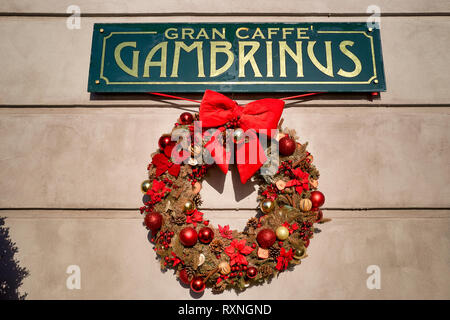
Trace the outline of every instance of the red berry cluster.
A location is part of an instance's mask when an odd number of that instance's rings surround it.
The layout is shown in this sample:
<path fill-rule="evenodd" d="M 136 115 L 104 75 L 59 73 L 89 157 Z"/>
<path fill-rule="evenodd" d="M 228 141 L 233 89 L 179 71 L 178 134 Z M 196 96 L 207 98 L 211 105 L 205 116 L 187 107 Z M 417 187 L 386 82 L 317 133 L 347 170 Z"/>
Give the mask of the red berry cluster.
<path fill-rule="evenodd" d="M 157 239 L 157 244 L 158 243 L 159 243 L 166 249 L 168 249 L 173 236 L 174 236 L 174 232 L 172 231 L 161 231 Z M 151 241 L 154 242 L 155 242 L 156 239 L 152 237 Z"/>
<path fill-rule="evenodd" d="M 199 167 L 196 167 L 192 168 L 192 174 L 190 174 L 188 175 L 188 179 L 191 183 L 191 185 L 194 185 L 197 181 L 201 181 L 203 178 L 207 173 L 207 171 L 208 165 L 204 164 Z"/>
<path fill-rule="evenodd" d="M 237 265 L 239 266 L 235 266 L 231 267 L 231 272 L 229 275 L 230 278 L 241 277 L 244 275 L 248 268 L 246 265 Z"/>
<path fill-rule="evenodd" d="M 277 174 L 283 173 L 287 176 L 292 178 L 294 175 L 292 172 L 292 160 L 287 160 L 289 161 L 284 161 L 279 165 L 278 169 Z"/>
<path fill-rule="evenodd" d="M 174 182 L 170 179 L 166 178 L 165 178 L 160 181 L 163 181 L 167 186 L 171 187 L 172 186 Z"/>
<path fill-rule="evenodd" d="M 143 214 L 144 212 L 148 212 L 146 213 L 150 212 L 151 209 L 150 208 L 146 206 L 143 206 L 139 208 L 141 214 Z"/>
<path fill-rule="evenodd" d="M 306 162 L 309 163 L 311 163 L 311 159 L 310 158 L 306 158 Z M 310 156 L 311 154 L 308 152 L 307 151 L 306 157 Z"/>
<path fill-rule="evenodd" d="M 164 261 L 165 259 L 164 266 L 168 266 L 169 263 L 172 263 L 172 267 L 176 267 L 178 264 L 185 265 L 184 261 L 177 257 L 175 253 L 172 250 L 172 256 L 174 257 L 170 258 L 169 256 L 165 256 Z"/>
<path fill-rule="evenodd" d="M 234 128 L 238 127 L 239 118 L 241 117 L 237 117 L 228 122 L 224 125 L 226 129 Z"/>
<path fill-rule="evenodd" d="M 303 222 L 299 230 L 300 232 L 300 236 L 303 241 L 307 241 L 313 234 L 313 230 L 312 229 L 313 223 L 309 222 Z"/>

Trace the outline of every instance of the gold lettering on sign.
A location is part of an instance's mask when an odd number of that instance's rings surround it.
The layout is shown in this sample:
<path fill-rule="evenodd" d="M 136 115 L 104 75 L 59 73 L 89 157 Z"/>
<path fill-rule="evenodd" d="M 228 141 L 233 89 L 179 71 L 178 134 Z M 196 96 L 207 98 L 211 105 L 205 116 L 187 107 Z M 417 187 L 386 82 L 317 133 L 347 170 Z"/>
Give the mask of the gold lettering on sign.
<path fill-rule="evenodd" d="M 321 64 L 316 57 L 314 53 L 314 48 L 316 41 L 309 41 L 307 49 L 308 55 L 310 59 L 317 68 L 322 72 L 327 75 L 331 77 L 334 77 L 333 73 L 333 69 L 331 45 L 331 41 L 325 41 L 326 55 L 326 67 Z"/>
<path fill-rule="evenodd" d="M 210 77 L 215 77 L 223 73 L 228 70 L 231 66 L 234 60 L 234 56 L 231 50 L 232 46 L 230 42 L 226 41 L 211 41 L 210 46 Z M 221 68 L 217 69 L 217 57 L 216 57 L 218 53 L 225 53 L 227 56 L 227 61 Z"/>
<path fill-rule="evenodd" d="M 268 39 L 272 39 L 272 35 L 276 35 L 279 29 L 280 28 L 270 28 L 266 29 L 268 30 Z"/>
<path fill-rule="evenodd" d="M 169 28 L 165 30 L 165 38 L 167 39 L 174 40 L 172 39 L 177 39 L 178 37 L 177 29 L 175 28 Z"/>
<path fill-rule="evenodd" d="M 248 35 L 244 36 L 240 34 L 240 32 L 241 30 L 246 31 L 250 30 L 249 29 L 245 27 L 241 27 L 237 29 L 236 32 L 236 36 L 240 39 L 248 39 L 249 37 Z"/>
<path fill-rule="evenodd" d="M 310 30 L 307 28 L 297 28 L 297 39 L 309 39 L 309 36 L 306 35 L 306 31 Z"/>
<path fill-rule="evenodd" d="M 182 38 L 183 40 L 187 38 L 185 37 L 188 37 L 193 40 L 194 38 L 193 33 L 194 35 L 194 29 L 190 28 L 182 28 Z"/>
<path fill-rule="evenodd" d="M 297 65 L 297 77 L 304 77 L 303 70 L 302 47 L 302 41 L 296 41 L 296 53 L 294 53 L 292 49 L 287 45 L 286 41 L 281 41 L 279 42 L 280 64 L 280 77 L 286 77 L 286 54 L 287 52 L 296 63 Z"/>
<path fill-rule="evenodd" d="M 170 77 L 178 77 L 178 69 L 180 57 L 180 50 L 182 49 L 188 53 L 195 49 L 197 49 L 198 72 L 198 77 L 205 77 L 204 69 L 203 52 L 203 41 L 195 41 L 192 45 L 188 46 L 183 42 L 179 41 L 175 41 L 175 45 L 173 62 L 172 73 Z"/>
<path fill-rule="evenodd" d="M 226 33 L 225 28 L 222 28 L 222 33 L 219 32 L 216 28 L 212 28 L 212 39 L 216 39 L 215 37 L 216 35 L 222 39 L 226 40 Z"/>
<path fill-rule="evenodd" d="M 283 39 L 286 39 L 286 36 L 292 34 L 292 33 L 294 29 L 295 28 L 282 28 Z"/>
<path fill-rule="evenodd" d="M 131 47 L 136 48 L 136 42 L 123 42 L 116 46 L 116 47 L 114 51 L 114 57 L 117 64 L 120 68 L 128 74 L 132 76 L 137 78 L 138 76 L 138 67 L 139 51 L 133 49 L 132 67 L 130 68 L 126 66 L 121 57 L 121 50 L 125 47 Z"/>
<path fill-rule="evenodd" d="M 238 77 L 245 77 L 245 66 L 249 61 L 255 75 L 255 77 L 262 77 L 262 74 L 260 72 L 255 59 L 254 56 L 255 52 L 259 49 L 260 45 L 260 43 L 256 41 L 249 41 L 245 42 L 239 42 L 239 73 Z M 246 54 L 245 53 L 245 47 L 248 47 L 246 46 L 251 46 L 251 47 L 250 51 Z"/>
<path fill-rule="evenodd" d="M 197 35 L 196 39 L 200 39 L 202 37 L 205 39 L 209 39 L 209 37 L 204 28 L 201 28 L 198 34 Z"/>
<path fill-rule="evenodd" d="M 262 39 L 265 39 L 265 37 L 260 28 L 257 28 L 254 33 L 252 37 L 252 39 L 256 39 L 254 38 L 258 37 Z"/>
<path fill-rule="evenodd" d="M 160 77 L 166 77 L 167 52 L 167 42 L 161 42 L 153 47 L 148 54 L 145 61 L 144 68 L 143 77 L 149 77 L 149 72 L 150 67 L 160 67 Z M 159 61 L 152 61 L 152 59 L 155 54 L 158 50 L 161 50 L 161 60 Z"/>
<path fill-rule="evenodd" d="M 345 54 L 346 56 L 352 60 L 355 66 L 354 70 L 350 72 L 344 71 L 341 67 L 337 73 L 337 74 L 344 77 L 355 77 L 360 74 L 362 70 L 362 66 L 360 61 L 357 56 L 355 56 L 352 52 L 347 49 L 347 46 L 353 46 L 354 42 L 352 41 L 342 41 L 339 46 L 341 52 Z"/>
<path fill-rule="evenodd" d="M 272 41 L 266 41 L 266 50 L 267 68 L 267 72 L 266 77 L 273 77 L 273 72 L 272 47 Z"/>

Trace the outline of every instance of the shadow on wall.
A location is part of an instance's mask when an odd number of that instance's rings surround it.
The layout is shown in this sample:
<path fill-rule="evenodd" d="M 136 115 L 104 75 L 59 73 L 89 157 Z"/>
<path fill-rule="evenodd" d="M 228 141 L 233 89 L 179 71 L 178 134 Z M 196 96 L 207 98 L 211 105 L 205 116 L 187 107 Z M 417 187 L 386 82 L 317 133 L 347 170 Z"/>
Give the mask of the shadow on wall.
<path fill-rule="evenodd" d="M 15 243 L 10 240 L 9 233 L 9 228 L 5 227 L 5 218 L 0 217 L 0 300 L 24 300 L 28 294 L 20 295 L 19 288 L 22 284 L 23 279 L 29 275 L 29 271 L 25 267 L 20 267 L 19 262 L 13 256 L 19 251 Z"/>

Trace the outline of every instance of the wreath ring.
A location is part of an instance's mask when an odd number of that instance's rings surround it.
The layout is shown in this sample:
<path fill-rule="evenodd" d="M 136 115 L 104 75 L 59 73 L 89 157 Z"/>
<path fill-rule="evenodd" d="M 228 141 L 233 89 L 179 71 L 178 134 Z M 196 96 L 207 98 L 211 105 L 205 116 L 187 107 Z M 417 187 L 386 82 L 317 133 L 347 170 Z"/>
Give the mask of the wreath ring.
<path fill-rule="evenodd" d="M 235 102 L 219 93 L 207 89 L 202 100 L 199 113 L 183 113 L 175 124 L 171 134 L 162 135 L 158 142 L 159 148 L 152 156 L 152 160 L 148 167 L 149 178 L 140 185 L 144 195 L 144 205 L 139 210 L 144 216 L 144 224 L 151 232 L 151 241 L 160 260 L 162 270 L 172 268 L 182 283 L 189 286 L 195 293 L 203 292 L 206 287 L 211 287 L 213 293 L 218 294 L 227 289 L 245 290 L 249 286 L 263 283 L 307 257 L 306 251 L 315 230 L 314 224 L 326 222 L 320 209 L 326 199 L 321 192 L 317 191 L 319 172 L 313 164 L 313 157 L 306 149 L 308 143 L 300 143 L 294 129 L 282 128 L 281 113 L 285 103 L 277 99 L 262 99 L 241 107 Z M 236 149 L 236 157 L 241 151 L 243 162 L 237 164 L 242 183 L 254 178 L 258 183 L 258 214 L 248 220 L 243 231 L 231 230 L 229 225 L 213 227 L 199 210 L 202 203 L 200 194 L 202 182 L 211 166 L 216 165 L 226 174 L 232 153 L 228 148 L 231 143 Z M 262 174 L 257 170 L 267 163 L 267 155 L 275 154 L 275 149 L 279 156 L 278 167 L 270 174 Z M 253 126 L 273 129 L 274 124 L 277 131 L 276 135 L 268 134 L 271 142 L 269 147 L 262 148 L 257 137 L 263 136 L 262 130 L 255 131 Z M 172 141 L 174 130 L 181 130 L 187 133 L 189 144 L 183 139 Z M 195 130 L 196 119 L 202 121 L 200 137 L 204 139 L 198 145 Z M 198 163 L 198 155 L 206 155 L 217 163 Z M 259 156 L 255 163 L 249 161 L 249 155 L 256 152 Z M 249 150 L 252 141 L 256 143 L 256 149 Z M 223 156 L 224 161 L 218 163 L 217 156 Z M 205 128 L 214 128 L 213 134 Z"/>

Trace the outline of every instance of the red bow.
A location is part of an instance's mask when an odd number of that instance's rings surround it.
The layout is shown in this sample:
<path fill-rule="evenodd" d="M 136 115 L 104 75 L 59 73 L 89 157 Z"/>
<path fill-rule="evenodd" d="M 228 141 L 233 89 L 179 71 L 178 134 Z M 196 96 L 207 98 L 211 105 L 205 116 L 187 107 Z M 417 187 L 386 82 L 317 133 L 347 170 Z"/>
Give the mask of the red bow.
<path fill-rule="evenodd" d="M 241 183 L 246 183 L 251 176 L 262 166 L 267 159 L 262 146 L 256 133 L 272 134 L 271 130 L 276 129 L 284 107 L 284 101 L 277 99 L 263 99 L 251 102 L 243 107 L 239 106 L 236 102 L 225 96 L 215 91 L 206 90 L 200 105 L 199 118 L 204 128 L 221 127 L 227 123 L 232 121 L 236 121 L 238 127 L 246 131 L 248 139 L 248 143 L 238 143 L 236 147 L 236 155 L 238 160 L 237 168 L 240 174 Z M 212 138 L 205 146 L 209 151 L 221 170 L 226 174 L 228 170 L 229 162 L 231 155 L 218 141 L 218 136 L 225 129 L 223 128 L 212 135 Z M 250 152 L 252 145 L 256 145 L 256 154 Z"/>
<path fill-rule="evenodd" d="M 176 164 L 171 161 L 170 160 L 166 155 L 162 153 L 157 153 L 152 159 L 152 163 L 156 168 L 156 177 L 158 177 L 167 171 L 172 175 L 176 177 L 178 177 L 180 170 L 180 164 Z"/>

